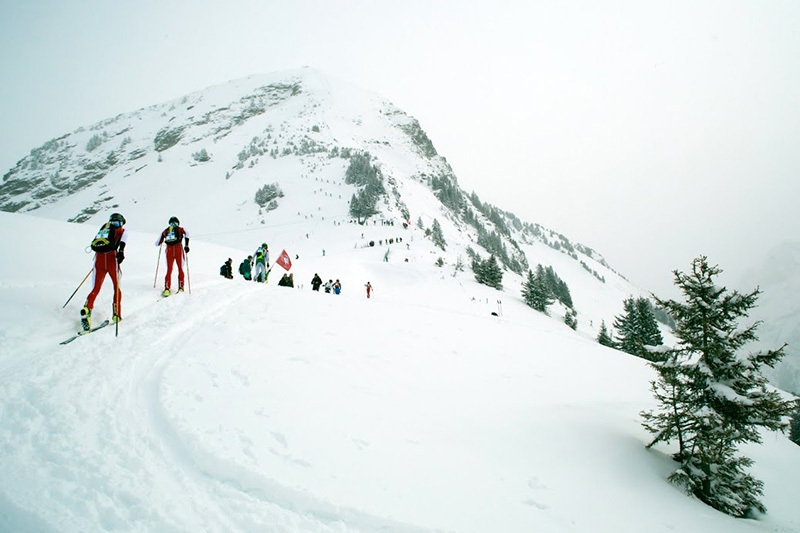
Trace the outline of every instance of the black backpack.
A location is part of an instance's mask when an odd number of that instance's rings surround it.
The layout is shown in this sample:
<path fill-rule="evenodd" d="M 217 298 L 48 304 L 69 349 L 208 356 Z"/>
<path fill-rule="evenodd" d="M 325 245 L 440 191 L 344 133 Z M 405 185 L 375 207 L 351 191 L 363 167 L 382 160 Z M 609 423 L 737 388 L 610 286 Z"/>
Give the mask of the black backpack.
<path fill-rule="evenodd" d="M 93 251 L 100 253 L 104 253 L 114 251 L 118 244 L 115 239 L 116 233 L 116 228 L 110 222 L 106 222 L 100 229 L 96 236 L 92 241 L 90 246 Z"/>
<path fill-rule="evenodd" d="M 177 244 L 181 242 L 182 236 L 178 226 L 170 225 L 166 230 L 164 241 L 167 245 Z"/>

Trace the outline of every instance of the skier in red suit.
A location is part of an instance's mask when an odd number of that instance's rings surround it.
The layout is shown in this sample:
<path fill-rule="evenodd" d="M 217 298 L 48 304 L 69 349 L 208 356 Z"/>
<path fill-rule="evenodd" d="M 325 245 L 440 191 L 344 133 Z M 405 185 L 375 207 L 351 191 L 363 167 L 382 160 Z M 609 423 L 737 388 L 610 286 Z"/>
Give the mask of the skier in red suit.
<path fill-rule="evenodd" d="M 103 225 L 92 243 L 92 249 L 96 252 L 93 270 L 93 287 L 86 300 L 81 312 L 81 325 L 84 330 L 89 330 L 91 326 L 91 314 L 95 300 L 101 289 L 107 274 L 111 278 L 114 289 L 114 294 L 112 310 L 112 320 L 118 323 L 121 319 L 121 302 L 122 296 L 119 281 L 121 274 L 119 267 L 124 259 L 124 250 L 127 238 L 127 234 L 124 229 L 125 219 L 120 213 L 114 213 L 110 217 L 108 222 Z"/>
<path fill-rule="evenodd" d="M 156 246 L 161 246 L 162 242 L 166 244 L 166 254 L 167 270 L 165 280 L 165 288 L 163 292 L 163 296 L 169 296 L 171 293 L 171 279 L 173 264 L 177 264 L 178 270 L 178 281 L 179 285 L 178 292 L 183 292 L 184 288 L 184 272 L 183 268 L 185 255 L 189 253 L 189 236 L 187 231 L 181 226 L 178 218 L 173 216 L 169 220 L 169 225 L 161 234 L 159 238 L 156 242 Z M 183 249 L 180 244 L 184 244 Z"/>

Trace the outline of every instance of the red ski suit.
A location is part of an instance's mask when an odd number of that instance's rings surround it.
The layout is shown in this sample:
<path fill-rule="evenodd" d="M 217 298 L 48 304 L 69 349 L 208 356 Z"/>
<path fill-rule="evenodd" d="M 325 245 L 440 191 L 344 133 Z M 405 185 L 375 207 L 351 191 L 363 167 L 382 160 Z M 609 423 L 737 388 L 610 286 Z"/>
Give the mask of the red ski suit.
<path fill-rule="evenodd" d="M 165 278 L 165 289 L 168 290 L 171 288 L 171 279 L 173 268 L 173 264 L 177 264 L 178 270 L 178 277 L 179 289 L 184 289 L 184 272 L 183 267 L 185 258 L 182 243 L 185 238 L 188 246 L 189 236 L 184 228 L 179 226 L 176 230 L 179 239 L 173 243 L 166 243 L 166 254 L 167 270 Z M 163 242 L 171 228 L 166 228 L 162 233 L 156 242 L 156 246 L 160 246 Z"/>
<path fill-rule="evenodd" d="M 121 274 L 116 257 L 117 249 L 107 252 L 96 252 L 92 275 L 93 283 L 93 287 L 86 300 L 85 305 L 89 310 L 93 309 L 95 300 L 101 289 L 107 274 L 111 278 L 114 289 L 114 295 L 112 307 L 112 314 L 122 317 L 121 306 L 122 294 L 119 285 L 119 281 Z M 127 234 L 123 227 L 115 228 L 114 242 L 121 243 L 125 243 L 127 239 Z"/>

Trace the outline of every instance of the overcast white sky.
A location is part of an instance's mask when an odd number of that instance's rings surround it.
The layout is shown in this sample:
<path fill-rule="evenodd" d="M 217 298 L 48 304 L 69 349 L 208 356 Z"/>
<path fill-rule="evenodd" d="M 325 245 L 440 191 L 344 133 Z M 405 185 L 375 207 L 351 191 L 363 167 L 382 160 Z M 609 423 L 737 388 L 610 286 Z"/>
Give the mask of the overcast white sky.
<path fill-rule="evenodd" d="M 418 119 L 468 191 L 527 220 L 541 223 L 597 250 L 633 282 L 663 295 L 671 289 L 672 269 L 688 270 L 692 258 L 703 252 L 726 271 L 732 285 L 777 242 L 800 239 L 800 220 L 796 212 L 800 183 L 800 3 L 791 1 L 583 2 L 417 1 L 159 1 L 113 2 L 106 0 L 0 2 L 0 168 L 3 174 L 33 148 L 54 137 L 105 118 L 246 75 L 309 66 L 379 93 Z"/>

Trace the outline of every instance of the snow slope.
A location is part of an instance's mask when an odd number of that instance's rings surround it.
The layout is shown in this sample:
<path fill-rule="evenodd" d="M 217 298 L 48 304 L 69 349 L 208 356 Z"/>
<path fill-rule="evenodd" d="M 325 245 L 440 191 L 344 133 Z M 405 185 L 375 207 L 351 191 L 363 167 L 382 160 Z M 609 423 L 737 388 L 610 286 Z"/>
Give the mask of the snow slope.
<path fill-rule="evenodd" d="M 653 405 L 647 385 L 653 374 L 643 361 L 596 344 L 585 322 L 578 332 L 523 305 L 513 282 L 502 293 L 476 284 L 468 271 L 457 274 L 434 266 L 423 238 L 410 239 L 405 251 L 418 259 L 407 262 L 399 251 L 383 262 L 384 248 L 355 247 L 350 236 L 331 237 L 325 257 L 316 246 L 301 250 L 288 236 L 269 240 L 271 249 L 299 255 L 292 269 L 300 289 L 277 287 L 277 269 L 266 286 L 218 277 L 218 267 L 229 256 L 236 267 L 251 247 L 226 248 L 195 236 L 189 257 L 191 292 L 164 299 L 158 296 L 164 265 L 153 288 L 157 254 L 152 231 L 140 232 L 132 220 L 123 280 L 124 318 L 117 337 L 112 326 L 62 347 L 57 344 L 74 330 L 87 286 L 62 310 L 62 305 L 91 267 L 91 255 L 82 252 L 96 227 L 0 212 L 0 252 L 6 259 L 0 268 L 0 531 L 418 532 L 675 532 L 737 533 L 800 531 L 795 485 L 800 475 L 800 449 L 783 436 L 767 434 L 763 445 L 745 450 L 756 462 L 753 473 L 765 482 L 767 515 L 758 520 L 736 520 L 716 512 L 665 482 L 674 467 L 667 448 L 647 451 L 637 412 Z M 619 312 L 613 299 L 586 296 L 575 306 L 607 318 Z M 343 280 L 344 292 L 339 296 L 313 292 L 308 283 L 314 273 Z M 95 321 L 109 316 L 112 290 L 108 281 L 96 302 Z M 367 300 L 362 286 L 371 280 L 375 297 Z M 31 255 L 31 235 L 40 236 Z"/>

